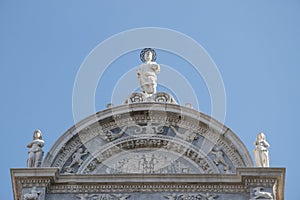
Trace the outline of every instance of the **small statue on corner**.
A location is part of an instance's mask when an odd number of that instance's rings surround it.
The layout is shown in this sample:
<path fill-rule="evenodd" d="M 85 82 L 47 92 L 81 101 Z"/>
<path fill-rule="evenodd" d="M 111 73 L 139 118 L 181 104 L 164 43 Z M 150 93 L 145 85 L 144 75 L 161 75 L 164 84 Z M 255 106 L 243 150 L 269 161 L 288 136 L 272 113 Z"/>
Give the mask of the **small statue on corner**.
<path fill-rule="evenodd" d="M 44 142 L 42 139 L 42 134 L 40 130 L 36 130 L 33 134 L 33 141 L 32 141 L 26 146 L 29 148 L 28 152 L 27 167 L 39 167 L 41 166 L 42 158 L 44 153 L 42 149 L 43 145 L 44 147 Z"/>
<path fill-rule="evenodd" d="M 269 156 L 268 149 L 270 146 L 268 142 L 266 141 L 266 137 L 263 133 L 259 133 L 256 138 L 255 144 L 254 155 L 257 167 L 269 167 Z"/>

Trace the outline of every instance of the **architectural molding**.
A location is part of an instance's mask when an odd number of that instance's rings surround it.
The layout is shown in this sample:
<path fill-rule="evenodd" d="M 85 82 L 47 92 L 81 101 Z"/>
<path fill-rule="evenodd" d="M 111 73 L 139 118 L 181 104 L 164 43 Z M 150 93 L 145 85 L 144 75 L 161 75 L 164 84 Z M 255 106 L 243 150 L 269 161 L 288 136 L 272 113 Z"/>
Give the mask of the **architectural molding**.
<path fill-rule="evenodd" d="M 271 190 L 274 195 L 274 199 L 284 200 L 284 188 L 285 168 L 238 168 L 236 174 L 226 174 L 217 176 L 214 174 L 167 174 L 163 175 L 159 174 L 100 174 L 91 175 L 77 174 L 64 175 L 59 174 L 59 168 L 36 168 L 34 169 L 11 169 L 13 183 L 13 187 L 16 200 L 21 199 L 22 188 L 30 188 L 34 187 L 41 188 L 46 188 L 46 194 L 64 194 L 69 195 L 92 194 L 124 194 L 133 195 L 136 193 L 149 193 L 167 195 L 172 193 L 181 194 L 185 194 L 208 193 L 220 196 L 225 195 L 237 195 L 242 194 L 249 197 L 254 188 L 258 187 L 262 187 L 269 191 Z"/>
<path fill-rule="evenodd" d="M 109 108 L 80 122 L 66 132 L 53 146 L 56 149 L 51 149 L 47 155 L 43 163 L 42 167 L 59 167 L 62 173 L 88 173 L 92 171 L 87 170 L 87 165 L 89 169 L 94 168 L 103 161 L 121 152 L 126 148 L 132 149 L 153 148 L 154 151 L 158 148 L 169 149 L 196 163 L 206 173 L 234 173 L 237 167 L 253 166 L 252 160 L 247 150 L 243 144 L 231 130 L 209 117 L 192 109 L 178 106 L 174 104 L 146 103 L 139 103 Z M 90 153 L 86 156 L 82 157 L 83 161 L 80 165 L 69 166 L 73 160 L 72 156 L 81 149 L 85 149 Z M 213 148 L 221 148 L 224 159 L 223 165 L 214 162 Z M 155 145 L 150 146 L 151 140 Z M 144 146 L 140 143 L 144 140 Z"/>

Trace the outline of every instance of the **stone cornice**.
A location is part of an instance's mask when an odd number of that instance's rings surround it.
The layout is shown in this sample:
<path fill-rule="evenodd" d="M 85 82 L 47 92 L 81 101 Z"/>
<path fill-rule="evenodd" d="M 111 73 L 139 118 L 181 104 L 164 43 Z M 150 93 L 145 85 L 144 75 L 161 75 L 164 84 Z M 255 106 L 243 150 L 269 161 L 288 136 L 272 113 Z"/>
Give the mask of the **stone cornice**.
<path fill-rule="evenodd" d="M 22 187 L 46 187 L 48 193 L 75 193 L 98 192 L 129 192 L 146 191 L 166 192 L 170 191 L 187 192 L 197 192 L 195 191 L 222 193 L 228 193 L 249 192 L 249 187 L 254 186 L 273 187 L 275 192 L 276 200 L 284 200 L 284 190 L 285 168 L 238 168 L 236 174 L 150 174 L 104 174 L 90 175 L 86 174 L 62 175 L 58 173 L 59 168 L 23 168 L 21 169 L 11 169 L 11 173 L 15 200 L 21 199 L 21 191 Z"/>
<path fill-rule="evenodd" d="M 11 172 L 12 186 L 13 187 L 14 199 L 17 200 L 21 199 L 22 189 L 24 187 L 32 187 L 34 186 L 47 187 L 52 183 L 50 182 L 55 182 L 59 172 L 58 168 L 16 168 L 10 170 Z"/>

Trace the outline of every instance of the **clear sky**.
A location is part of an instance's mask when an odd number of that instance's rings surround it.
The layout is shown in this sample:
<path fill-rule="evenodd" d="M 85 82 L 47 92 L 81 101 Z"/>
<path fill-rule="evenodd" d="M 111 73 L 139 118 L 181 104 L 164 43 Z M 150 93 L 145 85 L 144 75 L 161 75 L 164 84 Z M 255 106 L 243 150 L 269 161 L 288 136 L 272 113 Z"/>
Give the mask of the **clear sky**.
<path fill-rule="evenodd" d="M 261 131 L 265 133 L 270 146 L 271 167 L 286 167 L 287 171 L 285 194 L 286 199 L 300 199 L 298 190 L 299 170 L 299 123 L 300 81 L 299 77 L 300 71 L 300 0 L 280 1 L 276 0 L 222 1 L 164 1 L 87 1 L 31 1 L 0 0 L 0 87 L 1 91 L 0 106 L 1 139 L 0 144 L 1 151 L 0 178 L 0 199 L 6 200 L 13 199 L 9 168 L 26 167 L 27 151 L 26 144 L 32 140 L 32 134 L 36 128 L 41 130 L 46 143 L 44 150 L 46 154 L 58 137 L 74 124 L 72 105 L 72 99 L 74 83 L 81 65 L 92 50 L 104 40 L 118 33 L 136 28 L 157 27 L 175 30 L 192 38 L 204 48 L 216 65 L 223 81 L 227 99 L 225 125 L 232 129 L 246 145 L 251 155 L 256 134 Z M 99 82 L 94 100 L 96 112 L 104 109 L 111 100 L 112 92 L 124 74 L 135 73 L 133 69 L 140 64 L 139 50 L 134 50 L 119 57 L 112 63 Z M 211 114 L 211 94 L 202 76 L 195 75 L 192 65 L 177 55 L 175 56 L 167 51 L 158 50 L 157 62 L 170 67 L 188 80 L 196 93 L 200 112 Z M 171 89 L 167 82 L 158 89 Z M 171 91 L 180 98 L 180 93 L 176 88 Z M 118 48 L 130 41 L 124 41 Z M 176 83 L 176 76 L 170 82 Z M 162 77 L 158 76 L 159 84 Z M 183 47 L 188 51 L 190 47 Z"/>

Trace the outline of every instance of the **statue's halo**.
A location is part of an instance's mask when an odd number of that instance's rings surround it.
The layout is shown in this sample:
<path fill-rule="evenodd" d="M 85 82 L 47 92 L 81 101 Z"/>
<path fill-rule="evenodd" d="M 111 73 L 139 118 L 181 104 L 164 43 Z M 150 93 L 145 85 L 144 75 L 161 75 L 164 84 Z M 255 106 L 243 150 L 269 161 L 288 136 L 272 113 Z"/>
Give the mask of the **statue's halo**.
<path fill-rule="evenodd" d="M 145 48 L 141 51 L 140 56 L 140 58 L 142 62 L 146 62 L 145 58 L 144 57 L 144 56 L 147 51 L 151 51 L 152 55 L 152 60 L 150 61 L 155 62 L 156 60 L 156 53 L 154 49 L 152 48 Z"/>

